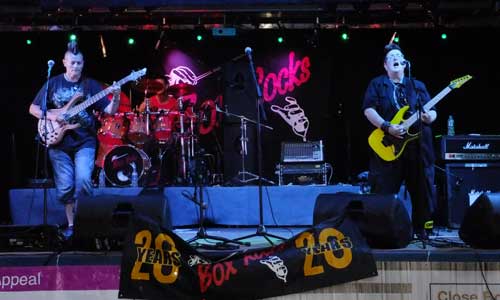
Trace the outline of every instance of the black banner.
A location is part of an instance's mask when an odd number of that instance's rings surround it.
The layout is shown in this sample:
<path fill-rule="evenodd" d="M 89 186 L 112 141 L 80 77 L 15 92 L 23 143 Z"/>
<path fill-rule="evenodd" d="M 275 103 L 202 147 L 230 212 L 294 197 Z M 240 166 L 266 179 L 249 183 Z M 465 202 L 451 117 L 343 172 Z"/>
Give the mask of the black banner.
<path fill-rule="evenodd" d="M 349 218 L 331 219 L 299 234 L 279 245 L 250 251 L 240 250 L 230 253 L 226 257 L 215 260 L 199 252 L 171 231 L 162 229 L 156 224 L 142 217 L 137 217 L 132 221 L 122 258 L 119 293 L 119 298 L 156 299 L 253 299 L 289 294 L 352 281 L 377 275 L 376 265 L 368 247 L 356 226 Z"/>

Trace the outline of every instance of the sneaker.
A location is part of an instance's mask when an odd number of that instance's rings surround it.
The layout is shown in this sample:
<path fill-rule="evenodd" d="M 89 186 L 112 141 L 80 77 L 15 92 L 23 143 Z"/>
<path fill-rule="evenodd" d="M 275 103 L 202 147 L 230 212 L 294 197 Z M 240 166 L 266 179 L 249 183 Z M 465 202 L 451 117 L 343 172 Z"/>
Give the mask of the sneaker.
<path fill-rule="evenodd" d="M 68 226 L 67 228 L 62 231 L 62 235 L 63 235 L 65 239 L 70 239 L 72 237 L 73 233 L 73 226 Z"/>

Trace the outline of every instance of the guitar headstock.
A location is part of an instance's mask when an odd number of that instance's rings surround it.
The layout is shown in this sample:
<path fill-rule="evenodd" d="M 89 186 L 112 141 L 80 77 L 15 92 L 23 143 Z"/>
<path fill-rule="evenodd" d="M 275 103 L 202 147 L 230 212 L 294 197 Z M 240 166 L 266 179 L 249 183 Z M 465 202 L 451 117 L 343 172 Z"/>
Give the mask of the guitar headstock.
<path fill-rule="evenodd" d="M 143 68 L 143 69 L 136 71 L 132 72 L 128 77 L 129 80 L 131 81 L 135 81 L 137 80 L 146 74 L 147 68 Z"/>
<path fill-rule="evenodd" d="M 465 75 L 465 76 L 458 78 L 450 82 L 450 83 L 449 87 L 452 89 L 459 88 L 469 80 L 473 78 L 472 77 L 471 75 Z"/>

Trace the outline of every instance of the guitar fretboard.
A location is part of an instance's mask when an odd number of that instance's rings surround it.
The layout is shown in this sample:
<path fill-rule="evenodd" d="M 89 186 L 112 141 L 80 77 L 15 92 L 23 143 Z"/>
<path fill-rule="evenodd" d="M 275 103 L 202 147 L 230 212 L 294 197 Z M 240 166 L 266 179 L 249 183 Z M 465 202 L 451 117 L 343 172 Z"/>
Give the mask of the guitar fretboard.
<path fill-rule="evenodd" d="M 430 110 L 433 107 L 449 93 L 452 89 L 450 86 L 448 86 L 445 88 L 433 98 L 428 102 L 424 105 L 423 110 L 426 111 Z M 414 113 L 400 125 L 405 126 L 403 127 L 407 129 L 413 125 L 418 119 L 418 113 Z"/>
<path fill-rule="evenodd" d="M 110 86 L 105 89 L 99 92 L 93 96 L 89 98 L 83 102 L 74 106 L 67 111 L 67 118 L 71 118 L 73 117 L 93 104 L 110 93 L 112 92 L 113 86 Z M 129 81 L 136 80 L 145 74 L 147 69 L 143 68 L 142 70 L 134 72 L 122 79 L 114 84 L 120 86 Z"/>

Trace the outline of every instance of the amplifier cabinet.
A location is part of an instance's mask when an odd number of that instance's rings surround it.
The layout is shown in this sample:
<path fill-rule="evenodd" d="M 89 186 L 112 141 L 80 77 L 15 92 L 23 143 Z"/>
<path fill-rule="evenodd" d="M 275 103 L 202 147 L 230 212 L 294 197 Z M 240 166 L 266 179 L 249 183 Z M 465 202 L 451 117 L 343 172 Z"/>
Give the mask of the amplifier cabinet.
<path fill-rule="evenodd" d="M 329 164 L 325 163 L 296 163 L 294 164 L 278 164 L 276 167 L 276 173 L 278 176 L 278 181 L 280 186 L 283 185 L 327 185 L 327 169 L 329 168 Z"/>
<path fill-rule="evenodd" d="M 452 163 L 446 164 L 447 207 L 448 217 L 448 226 L 451 228 L 459 228 L 462 222 L 465 212 L 468 208 L 479 196 L 482 192 L 500 192 L 500 163 L 472 163 Z"/>

